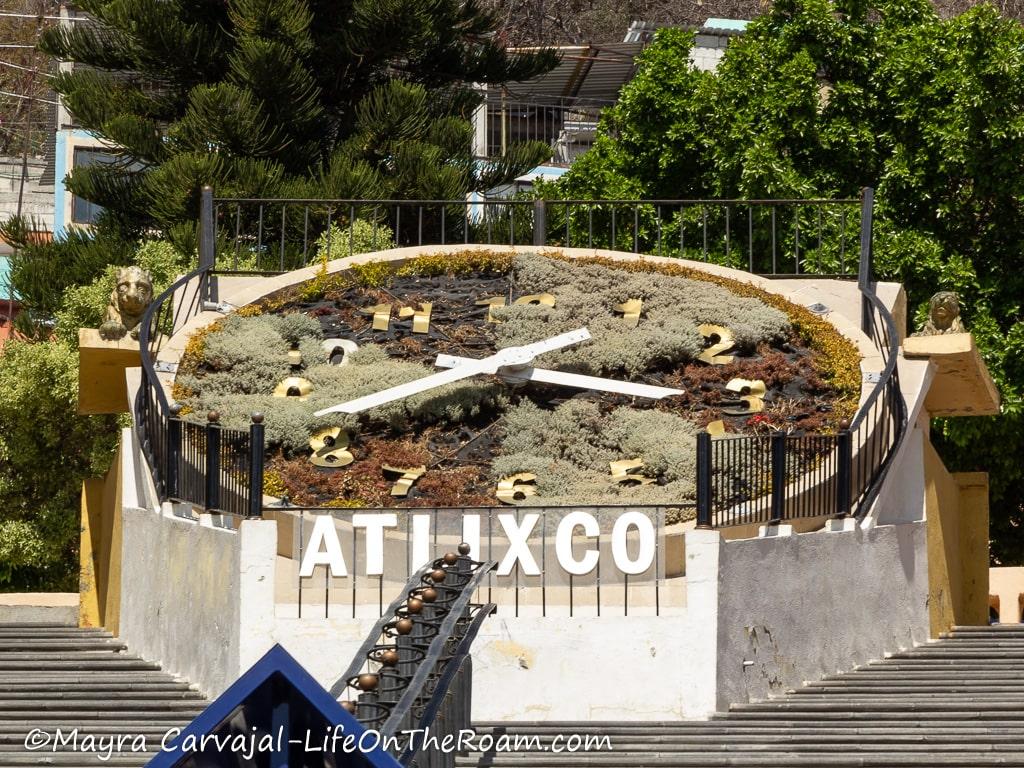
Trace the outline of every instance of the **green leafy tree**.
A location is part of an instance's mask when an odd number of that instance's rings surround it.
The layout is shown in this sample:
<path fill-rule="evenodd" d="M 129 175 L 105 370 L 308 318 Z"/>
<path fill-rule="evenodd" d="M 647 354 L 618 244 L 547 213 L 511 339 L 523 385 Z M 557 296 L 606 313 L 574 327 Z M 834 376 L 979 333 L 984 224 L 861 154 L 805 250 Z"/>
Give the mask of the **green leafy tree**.
<path fill-rule="evenodd" d="M 75 558 L 78 548 L 79 527 L 77 513 L 82 479 L 102 474 L 109 467 L 117 437 L 115 417 L 77 416 L 78 352 L 64 342 L 40 343 L 13 341 L 6 344 L 0 357 L 0 446 L 0 590 L 53 589 L 76 591 Z"/>
<path fill-rule="evenodd" d="M 117 161 L 75 169 L 65 180 L 69 191 L 104 208 L 93 233 L 72 233 L 53 246 L 34 246 L 19 223 L 8 223 L 4 235 L 20 248 L 12 261 L 12 281 L 28 309 L 26 322 L 53 316 L 66 287 L 92 281 L 108 263 L 124 263 L 137 240 L 155 233 L 175 243 L 184 254 L 195 251 L 199 189 L 209 183 L 221 195 L 346 198 L 351 197 L 452 198 L 514 178 L 544 158 L 551 150 L 534 143 L 519 144 L 491 164 L 473 161 L 470 115 L 481 99 L 473 84 L 525 79 L 549 70 L 558 59 L 552 50 L 509 54 L 492 34 L 497 19 L 472 0 L 434 0 L 426 4 L 401 0 L 233 0 L 221 3 L 196 3 L 184 0 L 86 0 L 79 5 L 96 23 L 51 27 L 43 32 L 40 46 L 47 54 L 82 65 L 53 77 L 53 84 L 81 127 L 112 143 Z"/>
<path fill-rule="evenodd" d="M 877 188 L 876 271 L 881 278 L 903 281 L 919 321 L 933 292 L 944 289 L 960 293 L 965 315 L 1004 398 L 999 418 L 938 420 L 934 431 L 947 462 L 956 470 L 988 470 L 991 474 L 993 557 L 997 562 L 1024 563 L 1024 473 L 1017 458 L 1024 449 L 1024 354 L 1024 278 L 1018 265 L 1024 239 L 1024 27 L 985 4 L 943 20 L 925 0 L 783 0 L 733 42 L 715 74 L 682 67 L 692 44 L 692 33 L 664 29 L 642 56 L 637 77 L 625 88 L 618 104 L 604 114 L 596 146 L 548 193 L 577 197 L 853 197 L 862 185 Z"/>

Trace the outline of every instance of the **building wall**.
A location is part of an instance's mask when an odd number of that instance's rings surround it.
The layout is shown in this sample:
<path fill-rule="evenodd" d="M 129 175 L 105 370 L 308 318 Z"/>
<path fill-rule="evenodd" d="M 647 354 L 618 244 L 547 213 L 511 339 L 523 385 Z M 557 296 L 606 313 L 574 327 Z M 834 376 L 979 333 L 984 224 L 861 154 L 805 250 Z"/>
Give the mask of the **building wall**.
<path fill-rule="evenodd" d="M 934 638 L 956 625 L 983 625 L 988 623 L 988 486 L 986 473 L 949 473 L 931 443 L 925 438 L 924 445 L 930 574 L 929 605 L 931 633 Z"/>
<path fill-rule="evenodd" d="M 21 180 L 24 172 L 22 157 L 0 157 L 0 222 L 18 213 L 19 195 L 21 199 L 21 214 L 35 221 L 39 229 L 52 230 L 54 210 L 54 184 L 46 182 L 46 168 L 47 162 L 45 158 L 34 157 L 28 158 L 24 187 Z M 6 298 L 6 293 L 0 289 L 0 298 Z"/>
<path fill-rule="evenodd" d="M 1024 567 L 994 567 L 989 570 L 991 596 L 998 598 L 998 621 L 1005 624 L 1018 623 L 1023 619 L 1021 609 L 1024 602 Z"/>
<path fill-rule="evenodd" d="M 209 515 L 201 522 L 175 518 L 168 505 L 164 510 L 124 507 L 123 512 L 122 588 L 120 622 L 120 637 L 133 652 L 148 660 L 160 662 L 165 669 L 196 684 L 208 695 L 218 695 L 240 675 L 239 652 L 241 597 L 241 552 L 238 533 L 213 526 Z"/>
<path fill-rule="evenodd" d="M 841 672 L 928 639 L 928 572 L 925 522 L 833 531 L 725 542 L 720 555 L 717 654 L 717 700 L 719 708 L 770 697 L 826 675 Z"/>

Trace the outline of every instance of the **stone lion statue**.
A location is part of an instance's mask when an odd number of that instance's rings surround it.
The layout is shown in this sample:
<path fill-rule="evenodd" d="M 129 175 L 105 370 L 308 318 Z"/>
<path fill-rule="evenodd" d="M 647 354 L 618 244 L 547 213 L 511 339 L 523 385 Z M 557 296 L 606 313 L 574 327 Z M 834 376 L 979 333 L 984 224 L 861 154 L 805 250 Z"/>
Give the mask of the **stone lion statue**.
<path fill-rule="evenodd" d="M 117 340 L 123 338 L 130 330 L 132 338 L 137 339 L 139 331 L 138 327 L 143 314 L 153 299 L 153 287 L 151 278 L 148 272 L 136 266 L 129 266 L 118 269 L 116 286 L 112 292 L 105 314 L 105 320 L 98 330 L 102 339 Z"/>
<path fill-rule="evenodd" d="M 928 320 L 923 327 L 913 336 L 926 336 L 962 333 L 966 332 L 965 328 L 960 317 L 960 307 L 957 294 L 949 291 L 943 291 L 935 294 L 930 298 Z"/>

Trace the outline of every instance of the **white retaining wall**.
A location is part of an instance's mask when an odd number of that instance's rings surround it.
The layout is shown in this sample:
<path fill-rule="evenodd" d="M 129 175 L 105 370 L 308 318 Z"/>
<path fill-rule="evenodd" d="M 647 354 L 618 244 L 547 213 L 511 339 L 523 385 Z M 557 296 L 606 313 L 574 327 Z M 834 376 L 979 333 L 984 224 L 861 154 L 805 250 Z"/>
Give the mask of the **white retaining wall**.
<path fill-rule="evenodd" d="M 870 528 L 850 526 L 848 530 L 731 541 L 723 544 L 720 558 L 717 645 L 717 700 L 719 708 L 765 698 L 908 647 L 928 640 L 928 582 L 925 522 Z"/>

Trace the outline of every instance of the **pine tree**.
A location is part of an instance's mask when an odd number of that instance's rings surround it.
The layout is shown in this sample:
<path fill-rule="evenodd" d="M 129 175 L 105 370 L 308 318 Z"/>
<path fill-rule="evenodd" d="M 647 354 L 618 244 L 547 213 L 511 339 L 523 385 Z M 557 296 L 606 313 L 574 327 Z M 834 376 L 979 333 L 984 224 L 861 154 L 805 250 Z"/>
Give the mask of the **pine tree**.
<path fill-rule="evenodd" d="M 96 22 L 47 29 L 39 45 L 48 55 L 76 62 L 75 70 L 57 75 L 52 82 L 81 127 L 117 146 L 117 162 L 77 168 L 66 179 L 68 191 L 105 209 L 90 236 L 74 235 L 52 246 L 38 246 L 25 239 L 23 223 L 9 222 L 2 231 L 22 249 L 12 262 L 14 282 L 33 318 L 50 314 L 63 289 L 128 256 L 131 250 L 117 245 L 156 235 L 172 240 L 185 254 L 195 250 L 199 189 L 209 183 L 219 195 L 354 198 L 376 197 L 452 199 L 515 177 L 545 158 L 551 150 L 535 143 L 514 146 L 498 161 L 482 166 L 472 157 L 472 128 L 468 118 L 481 99 L 473 84 L 527 79 L 549 70 L 557 60 L 552 50 L 513 54 L 504 49 L 493 34 L 497 19 L 474 0 L 83 0 L 77 5 Z"/>

